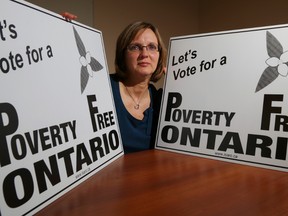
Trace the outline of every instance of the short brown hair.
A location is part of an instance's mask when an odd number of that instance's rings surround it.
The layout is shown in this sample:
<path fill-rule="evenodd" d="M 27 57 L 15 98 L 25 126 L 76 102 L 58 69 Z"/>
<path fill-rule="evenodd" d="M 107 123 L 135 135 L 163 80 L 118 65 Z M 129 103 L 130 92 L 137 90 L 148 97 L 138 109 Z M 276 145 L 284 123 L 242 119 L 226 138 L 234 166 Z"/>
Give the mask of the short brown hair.
<path fill-rule="evenodd" d="M 142 22 L 138 21 L 140 22 L 135 22 L 128 25 L 122 32 L 117 39 L 116 50 L 115 63 L 114 61 L 115 67 L 116 75 L 119 80 L 125 80 L 127 76 L 126 71 L 125 54 L 127 47 L 135 37 L 138 33 L 139 31 L 147 29 L 151 29 L 155 34 L 157 38 L 158 42 L 159 50 L 159 58 L 157 67 L 150 79 L 150 81 L 155 82 L 156 82 L 161 78 L 163 74 L 163 70 L 166 64 L 167 50 L 163 42 L 160 34 L 157 28 L 153 24 L 146 22 Z"/>

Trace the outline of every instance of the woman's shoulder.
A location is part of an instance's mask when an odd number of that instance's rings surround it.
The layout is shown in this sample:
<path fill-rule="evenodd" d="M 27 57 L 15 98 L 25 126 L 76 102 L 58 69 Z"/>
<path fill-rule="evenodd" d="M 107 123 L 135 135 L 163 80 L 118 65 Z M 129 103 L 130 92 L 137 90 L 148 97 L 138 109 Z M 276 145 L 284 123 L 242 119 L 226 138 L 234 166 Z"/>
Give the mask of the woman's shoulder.
<path fill-rule="evenodd" d="M 154 108 L 155 108 L 159 109 L 161 102 L 163 91 L 163 89 L 161 88 L 157 89 L 153 84 L 148 85 L 150 86 L 153 103 L 154 105 L 153 104 Z"/>
<path fill-rule="evenodd" d="M 111 85 L 113 89 L 117 87 L 119 84 L 119 80 L 115 74 L 109 74 L 110 80 Z"/>
<path fill-rule="evenodd" d="M 116 74 L 109 74 L 109 75 L 111 82 L 119 82 L 119 80 L 117 78 Z"/>
<path fill-rule="evenodd" d="M 150 90 L 151 88 L 152 95 L 156 96 L 160 96 L 158 95 L 162 96 L 163 89 L 161 88 L 157 89 L 154 85 L 150 83 L 149 86 Z"/>

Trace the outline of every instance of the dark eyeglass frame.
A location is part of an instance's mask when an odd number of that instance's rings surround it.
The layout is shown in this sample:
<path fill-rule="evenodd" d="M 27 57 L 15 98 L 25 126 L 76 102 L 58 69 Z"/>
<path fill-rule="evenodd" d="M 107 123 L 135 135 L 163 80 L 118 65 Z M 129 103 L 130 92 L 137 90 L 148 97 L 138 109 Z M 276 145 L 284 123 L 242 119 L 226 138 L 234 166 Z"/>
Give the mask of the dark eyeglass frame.
<path fill-rule="evenodd" d="M 158 44 L 152 43 L 151 43 L 147 45 L 143 45 L 136 43 L 132 43 L 127 46 L 127 49 L 128 51 L 138 53 L 143 52 L 145 46 L 147 52 L 153 53 L 161 51 L 160 50 L 160 48 Z"/>

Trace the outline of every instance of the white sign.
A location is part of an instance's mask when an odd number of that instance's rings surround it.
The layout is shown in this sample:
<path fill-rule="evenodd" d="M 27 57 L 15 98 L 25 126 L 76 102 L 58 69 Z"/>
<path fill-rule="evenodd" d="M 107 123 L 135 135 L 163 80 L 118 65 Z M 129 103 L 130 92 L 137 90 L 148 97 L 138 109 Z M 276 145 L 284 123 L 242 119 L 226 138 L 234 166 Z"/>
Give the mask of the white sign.
<path fill-rule="evenodd" d="M 0 144 L 0 215 L 29 215 L 33 214 L 91 176 L 123 154 L 122 144 L 115 111 L 101 32 L 75 22 L 69 22 L 58 15 L 23 1 L 16 1 L 2 0 L 0 4 Z"/>
<path fill-rule="evenodd" d="M 235 31 L 220 32 L 171 38 L 170 43 L 167 71 L 156 148 L 187 154 L 274 169 L 288 172 L 287 154 L 288 136 L 288 80 L 287 76 L 288 70 L 288 25 L 279 25 L 260 28 L 246 29 Z"/>

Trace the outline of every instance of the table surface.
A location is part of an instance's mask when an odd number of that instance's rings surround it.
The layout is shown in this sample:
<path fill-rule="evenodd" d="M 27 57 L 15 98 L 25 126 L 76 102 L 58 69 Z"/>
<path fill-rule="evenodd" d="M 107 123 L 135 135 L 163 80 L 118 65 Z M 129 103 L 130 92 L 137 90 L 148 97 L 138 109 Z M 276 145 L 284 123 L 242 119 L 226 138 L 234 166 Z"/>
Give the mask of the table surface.
<path fill-rule="evenodd" d="M 150 150 L 137 153 L 128 154 L 121 157 L 37 213 L 38 216 L 43 215 L 87 216 L 91 215 L 108 216 L 113 215 L 124 216 L 158 215 L 162 216 L 169 215 L 222 215 L 243 215 L 247 216 L 270 215 L 288 215 L 288 173 L 284 172 L 221 161 L 159 150 Z"/>

